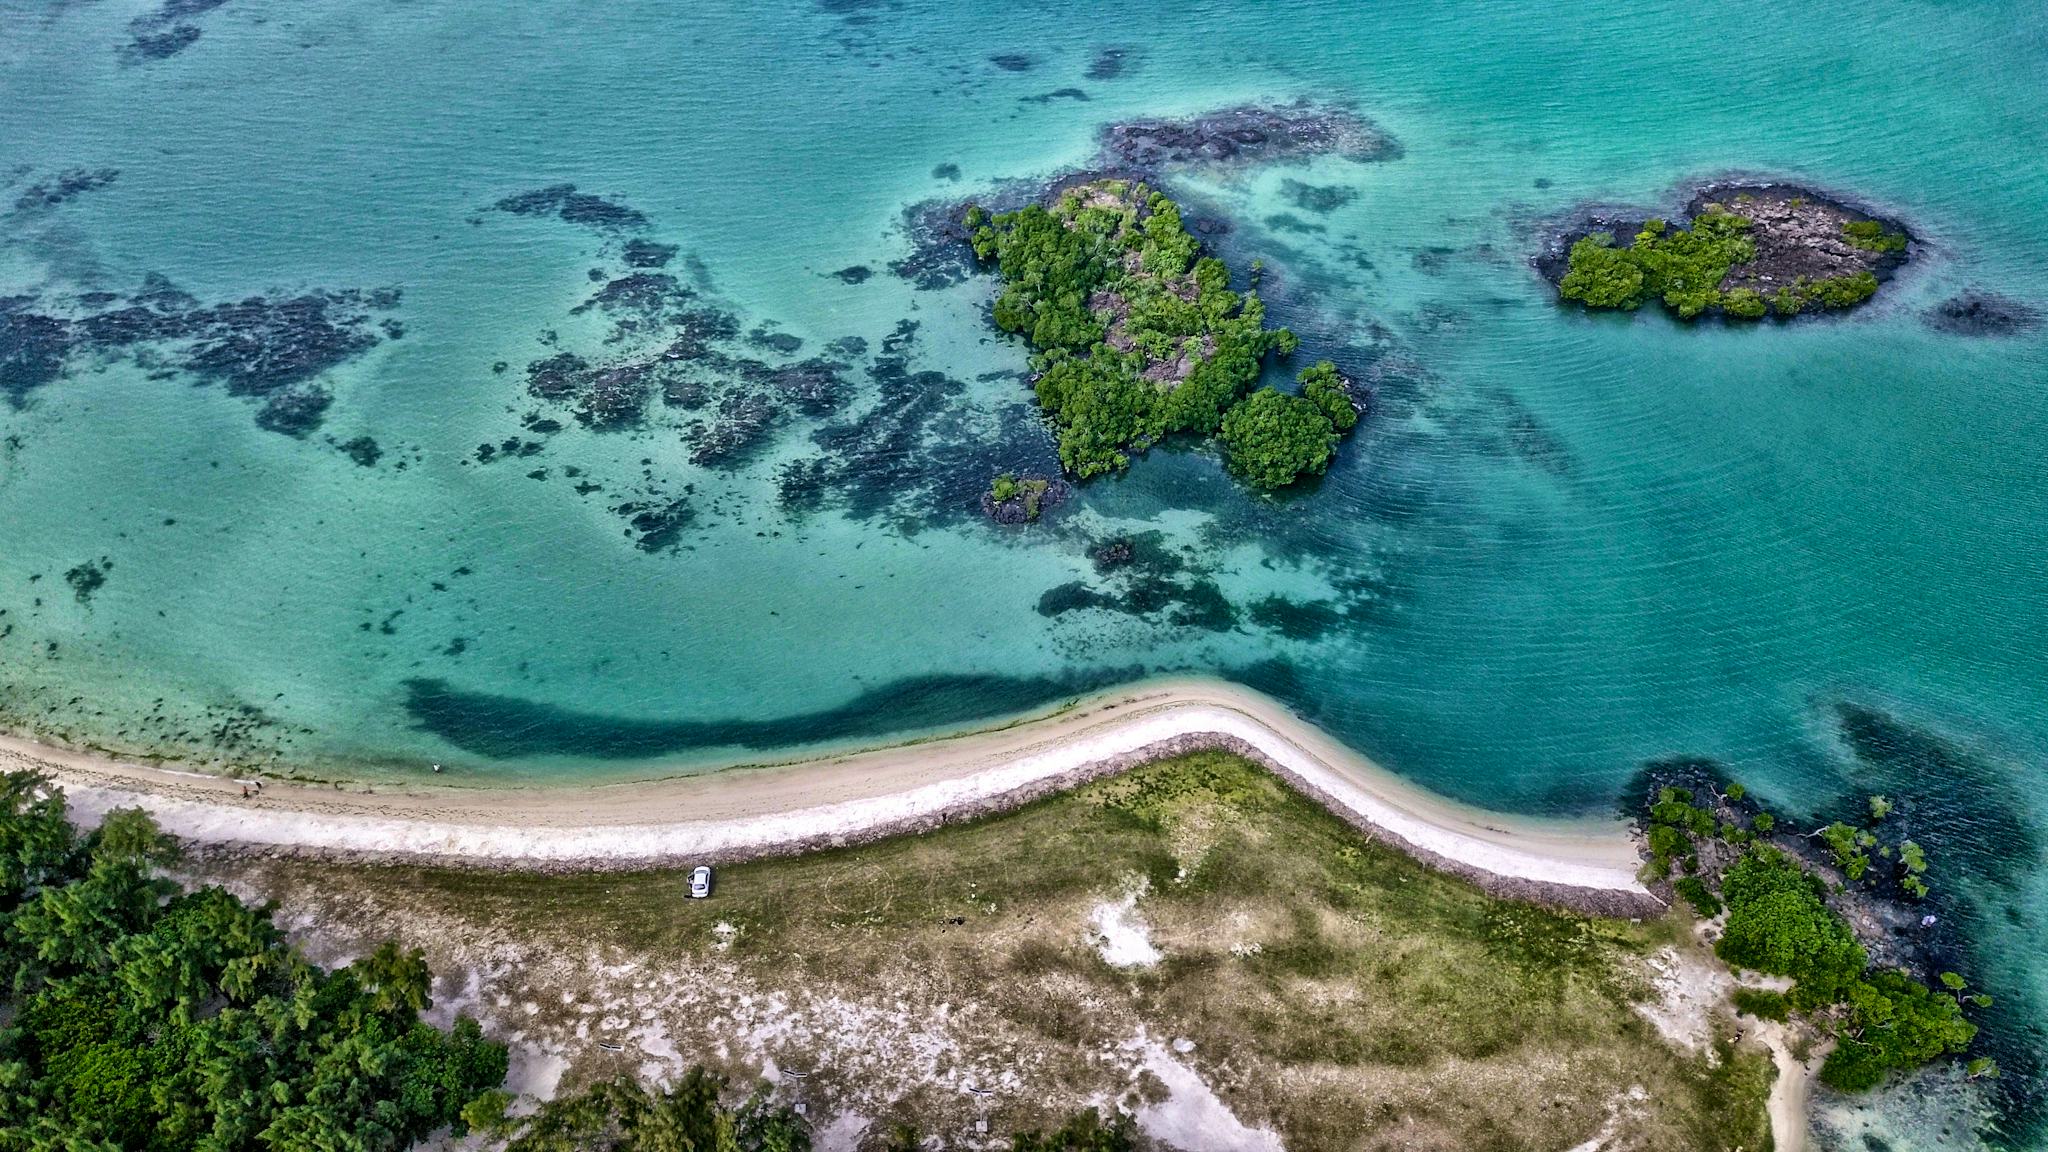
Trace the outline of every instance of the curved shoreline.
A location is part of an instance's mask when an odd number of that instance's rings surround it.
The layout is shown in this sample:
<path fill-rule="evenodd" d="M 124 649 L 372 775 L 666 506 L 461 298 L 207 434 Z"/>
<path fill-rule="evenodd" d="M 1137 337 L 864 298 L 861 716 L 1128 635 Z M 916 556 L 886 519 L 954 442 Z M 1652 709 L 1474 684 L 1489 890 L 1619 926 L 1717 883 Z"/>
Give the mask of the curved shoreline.
<path fill-rule="evenodd" d="M 124 805 L 144 807 L 170 834 L 200 845 L 239 852 L 555 870 L 621 869 L 785 855 L 884 838 L 998 811 L 1164 756 L 1202 748 L 1223 748 L 1251 758 L 1362 831 L 1495 893 L 1613 915 L 1655 915 L 1664 906 L 1635 879 L 1640 856 L 1621 821 L 1552 822 L 1487 813 L 1428 793 L 1353 752 L 1263 695 L 1221 682 L 1188 680 L 1145 684 L 1095 697 L 1043 719 L 987 731 L 852 754 L 641 782 L 502 790 L 407 786 L 345 790 L 272 781 L 246 800 L 236 778 L 126 762 L 0 737 L 0 768 L 44 770 L 66 789 L 74 813 L 91 820 Z"/>

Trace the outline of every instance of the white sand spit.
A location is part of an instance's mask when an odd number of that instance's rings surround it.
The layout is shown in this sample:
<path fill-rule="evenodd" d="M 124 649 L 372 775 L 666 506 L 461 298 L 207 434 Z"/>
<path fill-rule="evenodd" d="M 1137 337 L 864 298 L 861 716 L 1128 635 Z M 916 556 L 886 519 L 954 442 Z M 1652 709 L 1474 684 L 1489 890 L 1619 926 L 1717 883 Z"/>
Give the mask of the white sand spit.
<path fill-rule="evenodd" d="M 1088 700 L 1046 717 L 993 730 L 855 754 L 630 783 L 577 787 L 467 788 L 423 783 L 338 789 L 273 782 L 244 800 L 236 777 L 129 763 L 14 738 L 0 739 L 0 768 L 42 768 L 66 788 L 75 811 L 88 820 L 119 806 L 142 806 L 170 833 L 197 842 L 562 867 L 733 859 L 869 838 L 1016 803 L 1160 755 L 1199 746 L 1226 746 L 1253 756 L 1342 815 L 1425 856 L 1475 875 L 1656 905 L 1636 879 L 1638 854 L 1619 820 L 1552 822 L 1487 813 L 1432 795 L 1375 766 L 1263 695 L 1213 680 L 1146 683 Z"/>

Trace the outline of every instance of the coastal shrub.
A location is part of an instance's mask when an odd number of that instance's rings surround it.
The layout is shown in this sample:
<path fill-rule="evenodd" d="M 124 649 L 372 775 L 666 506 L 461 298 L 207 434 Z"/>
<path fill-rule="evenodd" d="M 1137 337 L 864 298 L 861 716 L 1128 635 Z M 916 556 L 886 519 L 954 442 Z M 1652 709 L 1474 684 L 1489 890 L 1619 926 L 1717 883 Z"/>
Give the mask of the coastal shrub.
<path fill-rule="evenodd" d="M 1580 303 L 1590 309 L 1635 310 L 1646 298 L 1645 271 L 1628 250 L 1615 248 L 1612 234 L 1596 233 L 1576 241 L 1569 252 L 1567 272 L 1559 283 L 1561 299 Z"/>
<path fill-rule="evenodd" d="M 1721 902 L 1697 875 L 1687 875 L 1674 882 L 1674 888 L 1678 894 L 1687 900 L 1702 917 L 1712 917 L 1719 914 L 1723 907 Z"/>
<path fill-rule="evenodd" d="M 759 1091 L 737 1107 L 720 1103 L 725 1081 L 700 1066 L 693 1066 L 672 1087 L 652 1092 L 632 1078 L 620 1077 L 544 1103 L 532 1116 L 510 1122 L 514 1132 L 504 1152 L 633 1152 L 674 1149 L 678 1152 L 808 1152 L 811 1137 L 804 1121 L 786 1106 L 773 1105 Z"/>
<path fill-rule="evenodd" d="M 79 837 L 64 820 L 63 798 L 40 776 L 13 772 L 0 778 L 0 986 L 6 989 L 0 1048 L 0 1149 L 103 1149 L 333 1148 L 379 1152 L 404 1148 L 440 1126 L 462 1127 L 465 1107 L 504 1080 L 507 1054 L 465 1016 L 445 1033 L 420 1020 L 432 978 L 422 957 L 387 943 L 347 967 L 328 971 L 305 962 L 288 947 L 269 915 L 217 887 L 185 892 L 157 874 L 174 856 L 172 845 L 140 810 L 115 811 L 91 834 Z"/>
<path fill-rule="evenodd" d="M 1128 467 L 1129 458 L 1171 433 L 1213 436 L 1245 401 L 1268 356 L 1288 357 L 1300 342 L 1288 329 L 1266 327 L 1264 307 L 1255 291 L 1232 292 L 1228 268 L 1186 231 L 1177 204 L 1140 184 L 1105 179 L 1068 190 L 1049 208 L 1038 204 L 994 216 L 975 205 L 964 216 L 977 258 L 997 270 L 1003 286 L 992 308 L 997 328 L 1024 337 L 1034 349 L 1035 391 L 1042 409 L 1057 429 L 1062 466 L 1081 479 Z M 1283 470 L 1270 445 L 1246 457 L 1245 479 L 1266 486 Z M 1356 422 L 1347 400 L 1343 416 L 1327 398 L 1316 403 L 1327 424 L 1342 432 Z M 1323 466 L 1302 437 L 1295 446 L 1300 464 L 1283 483 Z M 1262 401 L 1262 420 L 1275 415 Z"/>
<path fill-rule="evenodd" d="M 1776 821 L 1775 816 L 1767 811 L 1759 811 L 1752 820 L 1752 828 L 1757 834 L 1767 835 L 1774 830 Z"/>
<path fill-rule="evenodd" d="M 1889 1071 L 1916 1067 L 1943 1054 L 1964 1052 L 1977 1032 L 1976 1026 L 1963 1018 L 1958 1000 L 1951 994 L 1936 992 L 1896 970 L 1874 970 L 1849 989 L 1847 1018 L 1837 1027 L 1837 1043 L 1823 1064 L 1819 1078 L 1831 1087 L 1852 1092 L 1874 1088 Z"/>
<path fill-rule="evenodd" d="M 1791 1005 L 1783 993 L 1771 990 L 1740 987 L 1734 991 L 1732 998 L 1734 1005 L 1738 1011 L 1761 1019 L 1783 1021 L 1789 1018 Z"/>
<path fill-rule="evenodd" d="M 1846 923 L 1825 905 L 1823 886 L 1786 854 L 1764 846 L 1746 853 L 1723 874 L 1720 892 L 1729 914 L 1715 952 L 1732 965 L 1795 980 L 1791 996 L 1795 1006 L 1804 1008 L 1840 1001 L 1863 970 L 1867 956 Z"/>
<path fill-rule="evenodd" d="M 1736 287 L 1723 294 L 1721 304 L 1725 314 L 1738 319 L 1761 319 L 1769 312 L 1769 306 L 1762 294 L 1755 289 L 1747 287 Z"/>
<path fill-rule="evenodd" d="M 1286 487 L 1304 474 L 1320 474 L 1327 465 L 1340 438 L 1323 409 L 1314 400 L 1265 387 L 1231 409 L 1222 420 L 1220 435 L 1231 469 L 1251 483 L 1262 488 Z"/>
<path fill-rule="evenodd" d="M 1323 359 L 1301 370 L 1296 377 L 1303 395 L 1315 402 L 1329 420 L 1333 428 L 1340 433 L 1348 431 L 1356 424 L 1357 414 L 1350 394 L 1333 362 Z"/>
<path fill-rule="evenodd" d="M 1882 222 L 1874 220 L 1845 222 L 1842 229 L 1845 238 L 1852 246 L 1879 253 L 1902 252 L 1908 247 L 1908 238 L 1904 232 L 1888 229 Z"/>
<path fill-rule="evenodd" d="M 1825 278 L 1809 282 L 1804 289 L 1807 303 L 1817 303 L 1826 308 L 1847 308 L 1870 298 L 1879 289 L 1879 282 L 1873 273 L 1865 271 L 1843 277 Z"/>
<path fill-rule="evenodd" d="M 1653 856 L 1665 862 L 1690 853 L 1692 849 L 1692 840 L 1684 829 L 1669 824 L 1652 824 L 1647 833 L 1648 845 Z"/>
<path fill-rule="evenodd" d="M 1869 858 L 1862 850 L 1864 845 L 1857 829 L 1839 821 L 1820 829 L 1819 837 L 1831 850 L 1836 864 L 1841 867 L 1845 876 L 1852 881 L 1861 879 L 1869 865 Z"/>

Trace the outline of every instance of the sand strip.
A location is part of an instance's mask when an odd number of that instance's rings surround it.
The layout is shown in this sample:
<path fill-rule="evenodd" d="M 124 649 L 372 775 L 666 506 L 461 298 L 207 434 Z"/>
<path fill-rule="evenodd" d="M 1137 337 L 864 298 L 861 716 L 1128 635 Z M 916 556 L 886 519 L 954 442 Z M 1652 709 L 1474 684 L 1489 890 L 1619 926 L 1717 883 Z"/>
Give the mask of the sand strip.
<path fill-rule="evenodd" d="M 43 769 L 65 787 L 75 812 L 89 821 L 118 806 L 141 806 L 169 832 L 189 842 L 280 854 L 414 860 L 544 869 L 622 868 L 735 860 L 867 841 L 992 812 L 1164 755 L 1200 748 L 1228 748 L 1261 763 L 1363 831 L 1496 892 L 1618 915 L 1656 914 L 1663 907 L 1636 879 L 1637 849 L 1621 821 L 1549 822 L 1499 816 L 1433 795 L 1375 766 L 1263 695 L 1218 681 L 1184 680 L 1143 684 L 1094 698 L 1047 718 L 996 730 L 853 754 L 628 783 L 502 788 L 384 785 L 338 788 L 271 782 L 247 800 L 236 778 L 132 763 L 0 737 L 0 769 Z"/>

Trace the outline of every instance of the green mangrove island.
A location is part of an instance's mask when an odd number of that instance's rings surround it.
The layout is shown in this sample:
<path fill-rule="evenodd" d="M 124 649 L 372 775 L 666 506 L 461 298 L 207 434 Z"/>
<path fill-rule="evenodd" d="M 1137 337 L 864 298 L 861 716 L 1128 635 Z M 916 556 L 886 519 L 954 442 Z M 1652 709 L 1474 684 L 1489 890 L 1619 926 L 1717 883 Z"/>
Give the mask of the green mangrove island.
<path fill-rule="evenodd" d="M 1785 319 L 1806 312 L 1853 308 L 1874 296 L 1884 279 L 1907 259 L 1911 237 L 1901 225 L 1866 214 L 1805 189 L 1780 185 L 1729 185 L 1706 189 L 1694 197 L 1681 223 L 1653 216 L 1632 227 L 1596 219 L 1594 229 L 1567 234 L 1569 250 L 1538 262 L 1555 282 L 1560 299 L 1591 309 L 1635 310 L 1653 299 L 1688 321 L 1712 311 L 1735 320 Z"/>
<path fill-rule="evenodd" d="M 1051 203 L 993 215 L 977 204 L 966 209 L 965 221 L 978 261 L 997 270 L 1003 286 L 992 311 L 996 326 L 1030 341 L 1037 402 L 1056 429 L 1061 465 L 1079 479 L 1127 468 L 1131 456 L 1176 433 L 1218 438 L 1231 472 L 1258 488 L 1277 489 L 1324 470 L 1359 415 L 1351 388 L 1330 361 L 1320 361 L 1298 374 L 1299 394 L 1255 387 L 1268 356 L 1290 357 L 1299 340 L 1285 327 L 1269 328 L 1256 289 L 1233 292 L 1227 267 L 1184 228 L 1177 204 L 1142 183 L 1103 178 L 1066 189 Z"/>

